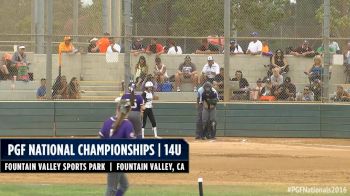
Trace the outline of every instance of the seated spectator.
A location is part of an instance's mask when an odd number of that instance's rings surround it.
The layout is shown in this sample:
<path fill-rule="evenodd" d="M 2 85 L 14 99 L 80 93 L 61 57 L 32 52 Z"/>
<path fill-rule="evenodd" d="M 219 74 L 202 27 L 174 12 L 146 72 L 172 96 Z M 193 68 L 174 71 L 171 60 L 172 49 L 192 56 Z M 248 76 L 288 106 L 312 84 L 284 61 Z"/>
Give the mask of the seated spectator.
<path fill-rule="evenodd" d="M 213 88 L 217 91 L 219 95 L 219 99 L 222 100 L 223 100 L 224 84 L 224 68 L 220 68 L 220 72 L 219 74 L 215 76 L 213 83 Z"/>
<path fill-rule="evenodd" d="M 241 47 L 234 38 L 233 40 L 230 41 L 230 53 L 231 55 L 240 54 L 244 54 L 244 53 Z"/>
<path fill-rule="evenodd" d="M 47 98 L 46 95 L 46 79 L 44 78 L 41 79 L 41 84 L 39 88 L 37 90 L 36 95 L 37 99 L 42 100 Z"/>
<path fill-rule="evenodd" d="M 336 94 L 334 101 L 341 102 L 349 102 L 350 100 L 350 94 L 344 90 L 343 86 L 339 85 L 337 85 L 337 89 Z"/>
<path fill-rule="evenodd" d="M 143 39 L 141 38 L 136 38 L 136 39 L 133 43 L 132 42 L 131 53 L 135 53 L 133 54 L 138 55 L 140 53 L 141 53 L 145 52 L 145 48 L 143 44 L 142 45 L 142 41 Z"/>
<path fill-rule="evenodd" d="M 340 48 L 338 43 L 334 40 L 332 42 L 331 40 L 329 47 L 336 51 L 336 54 L 342 54 L 342 52 Z M 335 37 L 334 34 L 332 34 L 329 36 L 333 39 Z"/>
<path fill-rule="evenodd" d="M 281 49 L 277 49 L 271 60 L 272 68 L 280 68 L 280 74 L 284 75 L 285 74 L 289 72 L 289 65 L 285 57 L 284 56 L 283 52 Z M 272 70 L 271 71 L 272 73 Z"/>
<path fill-rule="evenodd" d="M 52 98 L 55 99 L 67 99 L 68 97 L 68 90 L 67 81 L 65 76 L 58 76 L 52 88 Z"/>
<path fill-rule="evenodd" d="M 160 57 L 158 55 L 155 59 L 154 75 L 157 82 L 158 83 L 162 83 L 160 84 L 164 83 L 164 81 L 168 79 L 167 68 L 166 70 L 166 65 L 163 64 Z"/>
<path fill-rule="evenodd" d="M 309 42 L 306 40 L 304 40 L 303 44 L 292 51 L 291 50 L 290 54 L 296 56 L 310 57 L 314 57 L 315 55 L 315 53 L 313 49 L 309 46 Z"/>
<path fill-rule="evenodd" d="M 98 46 L 100 54 L 101 53 L 106 53 L 108 46 L 109 48 L 110 42 L 109 38 L 110 34 L 107 32 L 105 32 L 104 35 L 104 37 L 100 38 L 97 42 L 97 46 Z"/>
<path fill-rule="evenodd" d="M 68 53 L 73 54 L 78 52 L 77 48 L 76 50 L 73 44 L 72 43 L 72 38 L 69 36 L 65 36 L 64 39 L 64 41 L 59 44 L 59 46 L 58 50 L 59 54 L 66 53 Z"/>
<path fill-rule="evenodd" d="M 321 80 L 322 72 L 323 72 L 322 63 L 322 58 L 320 56 L 316 56 L 314 59 L 314 63 L 311 68 L 304 72 L 308 77 L 311 85 L 315 80 Z"/>
<path fill-rule="evenodd" d="M 237 81 L 238 83 L 238 89 L 235 85 L 237 84 L 234 84 L 233 89 L 233 99 L 238 100 L 248 100 L 249 98 L 249 84 L 247 80 L 243 77 L 243 75 L 242 71 L 239 70 L 235 72 L 235 77 L 230 80 L 233 81 Z"/>
<path fill-rule="evenodd" d="M 314 101 L 314 93 L 311 91 L 310 86 L 305 86 L 304 89 L 303 93 L 301 95 L 301 100 L 304 101 Z M 300 99 L 299 97 L 298 100 Z"/>
<path fill-rule="evenodd" d="M 258 34 L 257 32 L 253 32 L 252 34 L 251 32 L 251 35 L 253 39 L 254 40 L 250 42 L 247 49 L 246 54 L 256 55 L 260 55 L 262 51 L 262 43 L 261 41 L 257 39 Z"/>
<path fill-rule="evenodd" d="M 321 81 L 322 80 L 313 80 L 315 81 L 311 83 L 311 87 L 310 88 L 311 90 L 314 94 L 314 100 L 317 101 L 321 101 L 322 90 Z"/>
<path fill-rule="evenodd" d="M 224 46 L 224 36 L 214 35 L 213 36 L 209 35 L 207 39 L 209 43 L 218 47 L 219 48 L 223 48 Z"/>
<path fill-rule="evenodd" d="M 70 82 L 68 86 L 68 99 L 79 99 L 81 98 L 80 91 L 80 87 L 78 81 L 76 77 L 73 77 Z"/>
<path fill-rule="evenodd" d="M 175 75 L 175 81 L 177 92 L 179 92 L 181 91 L 180 87 L 180 83 L 187 79 L 189 79 L 192 81 L 194 90 L 195 92 L 197 91 L 198 77 L 197 70 L 195 64 L 191 62 L 191 57 L 187 55 L 184 62 L 180 64 L 176 74 Z"/>
<path fill-rule="evenodd" d="M 182 50 L 180 46 L 176 46 L 176 42 L 173 40 L 169 40 L 168 43 L 169 43 L 169 47 L 167 51 L 167 54 L 182 54 Z"/>
<path fill-rule="evenodd" d="M 207 61 L 208 63 L 203 66 L 201 77 L 199 79 L 199 84 L 204 84 L 202 83 L 208 82 L 213 83 L 215 76 L 220 73 L 220 67 L 214 60 L 212 56 L 208 56 Z"/>
<path fill-rule="evenodd" d="M 146 82 L 150 82 L 149 81 L 153 83 L 153 91 L 157 91 L 158 87 L 158 84 L 154 76 L 151 75 L 153 74 L 148 74 L 145 79 L 142 83 L 142 91 L 145 91 L 146 90 L 145 87 Z"/>
<path fill-rule="evenodd" d="M 273 73 L 271 77 L 271 81 L 273 86 L 278 86 L 282 84 L 283 82 L 283 77 L 284 76 L 280 75 L 280 68 L 277 67 L 272 70 Z"/>
<path fill-rule="evenodd" d="M 107 48 L 106 54 L 107 53 L 119 53 L 121 52 L 121 48 L 119 44 L 115 43 L 115 42 L 114 38 L 110 37 L 109 40 L 110 44 Z"/>
<path fill-rule="evenodd" d="M 29 79 L 29 73 L 28 75 L 30 63 L 27 60 L 27 56 L 25 52 L 25 46 L 21 45 L 23 46 L 19 46 L 17 51 L 13 54 L 12 59 L 12 63 L 14 63 L 16 67 L 17 73 L 13 67 L 13 72 L 16 72 L 17 77 L 18 80 L 28 81 Z"/>
<path fill-rule="evenodd" d="M 267 78 L 265 82 L 265 84 L 262 90 L 261 91 L 261 95 L 259 100 L 262 101 L 272 101 L 276 100 L 275 96 L 274 95 L 275 87 L 273 86 L 271 81 L 270 78 Z"/>
<path fill-rule="evenodd" d="M 90 43 L 88 47 L 88 53 L 99 53 L 99 47 L 98 49 L 97 43 L 98 39 L 97 38 L 93 38 L 89 41 Z"/>
<path fill-rule="evenodd" d="M 292 82 L 291 84 L 291 79 L 290 77 L 286 77 L 285 81 L 281 85 L 277 86 L 275 92 L 274 90 L 274 94 L 277 100 L 283 100 L 294 101 L 296 97 L 296 87 Z"/>
<path fill-rule="evenodd" d="M 264 40 L 262 43 L 262 55 L 265 56 L 272 56 L 273 55 L 269 48 L 269 45 L 267 40 Z"/>
<path fill-rule="evenodd" d="M 263 85 L 263 81 L 259 78 L 256 83 L 257 86 L 253 89 L 251 89 L 250 94 L 250 100 L 256 101 L 259 100 L 262 94 Z"/>
<path fill-rule="evenodd" d="M 210 43 L 209 43 L 207 39 L 202 39 L 202 45 L 197 49 L 195 53 L 198 54 L 218 54 L 219 52 L 219 48 L 216 46 Z"/>
<path fill-rule="evenodd" d="M 144 56 L 140 56 L 139 59 L 139 60 L 135 67 L 135 75 L 136 87 L 138 88 L 140 87 L 142 83 L 145 79 L 148 73 L 148 66 L 146 62 L 146 60 Z"/>
<path fill-rule="evenodd" d="M 13 78 L 13 76 L 17 76 L 17 70 L 16 65 L 12 63 L 11 58 L 12 60 L 12 56 L 8 53 L 4 53 L 4 54 L 1 59 L 0 64 L 0 80 L 9 80 Z"/>
<path fill-rule="evenodd" d="M 158 43 L 157 42 L 157 38 L 152 38 L 151 41 L 150 45 L 147 46 L 146 51 L 147 54 L 154 54 L 159 55 L 164 53 L 164 50 L 162 44 Z"/>

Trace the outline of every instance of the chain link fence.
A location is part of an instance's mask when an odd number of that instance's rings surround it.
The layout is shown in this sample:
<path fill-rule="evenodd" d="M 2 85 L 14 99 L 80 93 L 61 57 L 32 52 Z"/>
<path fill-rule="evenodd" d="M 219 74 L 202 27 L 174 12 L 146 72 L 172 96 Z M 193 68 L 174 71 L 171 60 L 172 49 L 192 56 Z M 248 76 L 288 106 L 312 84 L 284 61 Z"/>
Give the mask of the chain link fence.
<path fill-rule="evenodd" d="M 317 56 L 323 54 L 322 39 L 323 1 L 291 0 L 277 0 L 251 1 L 237 0 L 231 1 L 231 53 L 229 70 L 222 70 L 224 63 L 223 47 L 224 43 L 224 0 L 180 0 L 176 1 L 166 0 L 141 0 L 132 2 L 132 18 L 133 42 L 131 52 L 131 77 L 142 91 L 144 81 L 152 80 L 156 83 L 155 88 L 161 100 L 186 101 L 193 101 L 195 96 L 194 92 L 206 81 L 210 81 L 217 90 L 221 99 L 223 96 L 223 71 L 230 73 L 230 99 L 234 101 L 321 101 L 324 72 L 322 67 L 323 59 Z M 53 2 L 53 66 L 52 96 L 57 99 L 112 100 L 125 89 L 123 85 L 124 73 L 124 32 L 122 1 L 104 0 L 80 1 L 61 0 Z M 0 90 L 4 92 L 0 99 L 21 100 L 46 99 L 40 95 L 49 90 L 44 90 L 46 71 L 44 50 L 46 46 L 45 35 L 47 23 L 45 15 L 45 5 L 43 0 L 15 0 L 2 2 L 4 6 L 0 19 L 6 28 L 0 28 L 1 37 L 0 44 L 2 59 Z M 329 82 L 330 98 L 335 101 L 348 101 L 349 66 L 350 62 L 347 41 L 347 28 L 350 23 L 347 11 L 350 5 L 347 0 L 331 1 L 331 54 L 340 54 L 333 56 Z M 27 62 L 16 62 L 13 58 L 23 58 L 16 54 L 20 46 L 25 46 Z M 68 51 L 62 52 L 58 51 L 65 39 L 73 44 L 74 50 L 68 43 L 64 48 Z M 298 54 L 308 51 L 306 50 L 315 51 L 300 58 Z M 110 48 L 111 54 L 105 52 L 112 42 L 117 44 Z M 174 96 L 171 92 L 181 91 L 181 96 Z M 213 61 L 216 68 L 206 69 Z M 162 70 L 162 65 L 166 65 L 166 73 Z M 210 55 L 214 60 L 209 60 Z"/>

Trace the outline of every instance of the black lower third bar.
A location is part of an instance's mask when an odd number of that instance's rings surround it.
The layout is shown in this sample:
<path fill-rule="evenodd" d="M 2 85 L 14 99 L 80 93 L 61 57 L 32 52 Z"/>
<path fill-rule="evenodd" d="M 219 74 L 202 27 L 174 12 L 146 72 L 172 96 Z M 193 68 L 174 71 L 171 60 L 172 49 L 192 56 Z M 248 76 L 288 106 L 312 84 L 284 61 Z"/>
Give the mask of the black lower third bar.
<path fill-rule="evenodd" d="M 1 163 L 1 173 L 78 173 L 89 172 L 99 173 L 114 172 L 137 173 L 189 173 L 189 165 L 188 161 L 121 161 L 106 162 L 86 161 L 70 161 L 68 162 L 58 161 L 3 161 Z"/>

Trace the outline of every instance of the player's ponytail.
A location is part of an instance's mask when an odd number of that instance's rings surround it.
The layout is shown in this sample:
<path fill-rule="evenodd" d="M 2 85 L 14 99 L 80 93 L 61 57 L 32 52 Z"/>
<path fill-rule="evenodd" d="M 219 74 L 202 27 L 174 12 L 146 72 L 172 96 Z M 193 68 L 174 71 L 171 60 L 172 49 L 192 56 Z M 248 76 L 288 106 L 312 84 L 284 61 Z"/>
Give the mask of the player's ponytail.
<path fill-rule="evenodd" d="M 115 135 L 113 134 L 117 133 L 117 132 L 121 125 L 122 121 L 126 119 L 129 112 L 131 108 L 130 104 L 131 103 L 127 101 L 122 99 L 119 103 L 118 106 L 118 115 L 116 121 L 113 123 L 111 133 L 110 131 L 110 136 Z"/>

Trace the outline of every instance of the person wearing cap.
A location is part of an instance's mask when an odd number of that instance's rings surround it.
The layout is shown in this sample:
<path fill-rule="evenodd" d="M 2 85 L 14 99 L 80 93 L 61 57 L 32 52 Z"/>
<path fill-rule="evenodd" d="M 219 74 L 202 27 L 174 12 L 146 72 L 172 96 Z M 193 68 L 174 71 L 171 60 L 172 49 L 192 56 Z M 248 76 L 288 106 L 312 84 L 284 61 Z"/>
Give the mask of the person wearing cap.
<path fill-rule="evenodd" d="M 309 46 L 309 42 L 306 40 L 304 40 L 303 44 L 295 49 L 295 50 L 290 52 L 290 54 L 295 56 L 310 57 L 314 57 L 315 55 L 315 51 Z"/>
<path fill-rule="evenodd" d="M 241 47 L 237 42 L 235 39 L 232 39 L 230 42 L 230 53 L 231 55 L 240 54 L 244 54 L 244 53 Z"/>
<path fill-rule="evenodd" d="M 27 56 L 25 52 L 25 46 L 21 45 L 23 46 L 19 46 L 17 51 L 13 54 L 12 59 L 12 64 L 13 62 L 16 68 L 16 71 L 15 68 L 11 68 L 13 72 L 13 74 L 17 76 L 18 74 L 18 80 L 28 81 L 29 79 L 28 70 L 29 72 L 29 67 L 30 63 L 27 60 Z"/>
<path fill-rule="evenodd" d="M 66 53 L 75 53 L 76 51 L 72 43 L 72 38 L 69 36 L 65 36 L 64 39 L 64 41 L 59 44 L 59 46 L 58 50 L 59 54 Z"/>
<path fill-rule="evenodd" d="M 163 64 L 160 57 L 158 56 L 157 55 L 155 59 L 154 74 L 155 78 L 157 82 L 158 83 L 162 83 L 160 84 L 164 83 L 165 80 L 168 79 L 167 69 L 165 64 Z"/>
<path fill-rule="evenodd" d="M 241 70 L 237 70 L 235 73 L 235 77 L 230 79 L 232 81 L 238 81 L 238 83 L 239 89 L 233 91 L 233 93 L 234 99 L 241 100 L 248 100 L 249 98 L 250 93 L 249 90 L 249 84 L 246 78 L 243 77 L 243 74 Z"/>
<path fill-rule="evenodd" d="M 274 95 L 275 87 L 273 86 L 270 78 L 266 78 L 264 87 L 263 88 L 261 91 L 261 95 L 259 99 L 261 101 L 272 101 L 276 100 L 276 97 Z"/>
<path fill-rule="evenodd" d="M 99 49 L 99 52 L 102 53 L 106 53 L 107 49 L 110 44 L 109 38 L 110 34 L 107 32 L 105 32 L 103 37 L 101 38 L 97 41 L 97 45 Z"/>
<path fill-rule="evenodd" d="M 257 32 L 253 32 L 252 31 L 251 36 L 253 39 L 254 40 L 250 42 L 247 49 L 246 54 L 256 55 L 260 55 L 262 51 L 262 43 L 261 41 L 257 39 L 258 34 Z"/>
<path fill-rule="evenodd" d="M 209 43 L 207 39 L 202 39 L 202 45 L 197 49 L 195 53 L 198 54 L 218 54 L 219 52 L 219 48 L 216 46 L 210 43 Z"/>
<path fill-rule="evenodd" d="M 121 48 L 119 44 L 116 43 L 113 37 L 110 37 L 109 40 L 110 44 L 107 49 L 106 53 L 119 53 L 121 52 Z"/>
<path fill-rule="evenodd" d="M 145 52 L 145 48 L 142 42 L 143 39 L 141 38 L 136 38 L 136 39 L 132 44 L 131 49 L 131 53 L 135 53 L 133 54 L 138 55 L 140 53 L 141 53 Z"/>
<path fill-rule="evenodd" d="M 220 72 L 220 67 L 215 61 L 214 63 L 214 58 L 212 56 L 208 56 L 207 61 L 208 63 L 204 65 L 203 69 L 202 70 L 202 75 L 201 75 L 199 83 L 201 84 L 208 81 L 208 82 L 213 83 L 214 80 L 216 75 L 218 75 Z"/>
<path fill-rule="evenodd" d="M 126 118 L 131 110 L 130 102 L 124 99 L 119 99 L 121 100 L 116 99 L 117 103 L 116 114 L 105 121 L 101 129 L 98 134 L 101 139 L 131 139 L 135 138 L 134 133 L 134 129 L 132 123 Z M 110 196 L 111 195 L 116 195 L 120 196 L 124 194 L 127 190 L 129 186 L 128 178 L 125 173 L 119 172 L 111 172 L 107 174 L 107 186 L 106 195 Z"/>
<path fill-rule="evenodd" d="M 150 46 L 149 44 L 146 48 L 146 53 L 150 55 L 150 54 L 154 54 L 159 55 L 164 53 L 164 49 L 162 44 L 158 43 L 157 38 L 152 38 L 151 41 Z"/>
<path fill-rule="evenodd" d="M 1 59 L 0 64 L 0 80 L 5 80 L 12 79 L 14 75 L 17 75 L 17 70 L 15 66 L 12 62 L 11 60 L 12 58 L 11 54 L 5 52 Z"/>
<path fill-rule="evenodd" d="M 198 77 L 196 68 L 195 64 L 191 62 L 191 58 L 188 54 L 185 58 L 184 62 L 179 65 L 177 72 L 175 75 L 175 82 L 177 90 L 177 92 L 180 92 L 180 83 L 187 79 L 189 79 L 191 80 L 193 85 L 194 91 L 195 92 L 197 91 Z"/>
<path fill-rule="evenodd" d="M 88 47 L 88 53 L 99 53 L 99 49 L 97 45 L 98 38 L 97 40 L 97 38 L 93 38 L 88 42 L 90 43 Z"/>

